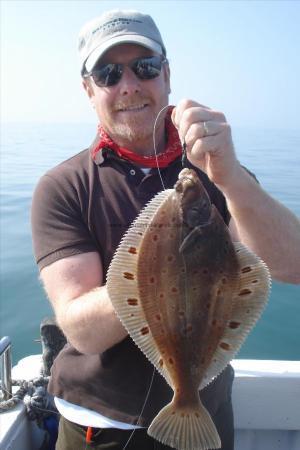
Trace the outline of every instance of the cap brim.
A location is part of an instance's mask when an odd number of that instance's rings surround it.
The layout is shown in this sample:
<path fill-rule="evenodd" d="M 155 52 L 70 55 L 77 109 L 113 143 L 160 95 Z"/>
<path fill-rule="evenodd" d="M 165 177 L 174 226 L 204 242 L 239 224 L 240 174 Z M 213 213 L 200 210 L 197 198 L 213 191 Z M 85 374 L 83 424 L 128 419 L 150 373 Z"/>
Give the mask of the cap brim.
<path fill-rule="evenodd" d="M 100 57 L 109 49 L 119 44 L 130 43 L 137 44 L 147 48 L 159 54 L 163 54 L 163 50 L 160 44 L 150 39 L 143 36 L 137 35 L 119 35 L 121 36 L 116 36 L 103 44 L 96 47 L 86 60 L 84 65 L 88 73 L 91 71 Z"/>

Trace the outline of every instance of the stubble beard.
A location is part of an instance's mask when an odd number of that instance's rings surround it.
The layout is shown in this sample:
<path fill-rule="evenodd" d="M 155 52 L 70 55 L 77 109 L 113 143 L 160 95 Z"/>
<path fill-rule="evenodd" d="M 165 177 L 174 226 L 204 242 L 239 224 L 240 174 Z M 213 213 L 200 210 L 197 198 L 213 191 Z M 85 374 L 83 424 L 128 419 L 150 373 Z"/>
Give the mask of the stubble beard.
<path fill-rule="evenodd" d="M 126 143 L 127 146 L 132 146 L 134 147 L 141 144 L 153 146 L 153 129 L 154 123 L 147 123 L 137 120 L 131 120 L 130 122 L 124 123 L 118 123 L 114 125 L 113 131 L 115 136 L 118 141 Z"/>

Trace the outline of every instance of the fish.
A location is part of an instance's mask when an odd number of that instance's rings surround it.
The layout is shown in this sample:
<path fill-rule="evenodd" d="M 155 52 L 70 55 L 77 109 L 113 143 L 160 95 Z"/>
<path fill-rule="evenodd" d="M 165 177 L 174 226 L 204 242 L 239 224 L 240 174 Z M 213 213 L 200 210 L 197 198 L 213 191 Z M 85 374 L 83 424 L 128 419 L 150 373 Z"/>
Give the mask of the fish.
<path fill-rule="evenodd" d="M 221 448 L 221 441 L 214 423 L 201 401 L 201 390 L 220 374 L 234 357 L 264 310 L 268 300 L 271 283 L 270 273 L 265 263 L 240 242 L 233 242 L 228 229 L 217 209 L 211 202 L 205 188 L 194 170 L 183 168 L 173 189 L 167 189 L 157 194 L 143 209 L 124 235 L 112 259 L 107 276 L 107 290 L 117 315 L 133 340 L 171 387 L 174 393 L 172 401 L 159 412 L 150 425 L 147 432 L 155 439 L 179 450 L 204 450 Z"/>

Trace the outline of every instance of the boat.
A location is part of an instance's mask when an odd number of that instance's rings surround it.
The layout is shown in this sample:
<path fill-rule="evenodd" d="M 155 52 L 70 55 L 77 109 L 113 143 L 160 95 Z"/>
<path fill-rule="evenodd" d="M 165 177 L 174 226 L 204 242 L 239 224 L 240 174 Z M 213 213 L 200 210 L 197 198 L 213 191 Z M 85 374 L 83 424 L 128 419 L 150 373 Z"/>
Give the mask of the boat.
<path fill-rule="evenodd" d="M 300 450 L 300 361 L 254 360 L 236 359 L 231 362 L 235 372 L 232 395 L 235 423 L 235 450 Z M 0 414 L 0 450 L 46 450 L 54 449 L 54 444 L 49 441 L 49 430 L 39 426 L 35 420 L 31 420 L 28 416 L 26 402 L 22 401 L 18 403 L 12 408 Z M 44 363 L 42 354 L 28 355 L 19 361 L 12 369 L 12 379 L 32 380 L 39 377 Z M 0 346 L 2 362 L 2 387 L 5 386 L 5 391 L 10 389 L 9 380 L 10 348 L 11 344 L 8 337 L 3 337 L 0 342 Z M 12 386 L 12 393 L 16 390 L 18 386 Z"/>

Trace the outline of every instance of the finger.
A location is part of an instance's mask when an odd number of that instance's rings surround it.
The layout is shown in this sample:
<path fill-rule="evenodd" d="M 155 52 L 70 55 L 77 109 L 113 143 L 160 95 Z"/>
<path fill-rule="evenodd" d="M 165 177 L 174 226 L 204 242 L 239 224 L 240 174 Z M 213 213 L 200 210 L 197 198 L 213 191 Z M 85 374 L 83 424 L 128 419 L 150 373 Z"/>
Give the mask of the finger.
<path fill-rule="evenodd" d="M 226 129 L 227 124 L 219 122 L 211 121 L 201 122 L 193 123 L 189 128 L 184 136 L 185 141 L 187 145 L 191 148 L 194 142 L 198 139 L 216 135 L 222 132 L 225 127 Z"/>
<path fill-rule="evenodd" d="M 221 150 L 224 144 L 228 137 L 228 133 L 224 130 L 216 135 L 197 139 L 193 144 L 191 148 L 187 147 L 187 152 L 191 154 L 197 160 L 201 158 L 207 153 L 212 154 L 210 155 L 216 154 Z"/>
<path fill-rule="evenodd" d="M 179 126 L 179 134 L 183 137 L 185 137 L 188 131 L 192 124 L 198 123 L 202 123 L 202 128 L 205 127 L 203 124 L 204 123 L 208 124 L 213 122 L 218 123 L 226 123 L 226 120 L 224 114 L 216 111 L 204 109 L 201 107 L 193 107 L 183 112 Z M 213 135 L 215 132 L 214 127 L 212 131 Z"/>
<path fill-rule="evenodd" d="M 211 109 L 204 105 L 202 105 L 192 100 L 186 99 L 182 99 L 173 110 L 172 113 L 171 118 L 174 124 L 178 129 L 181 119 L 183 113 L 190 108 L 196 107 L 200 107 L 204 109 L 210 110 Z"/>

